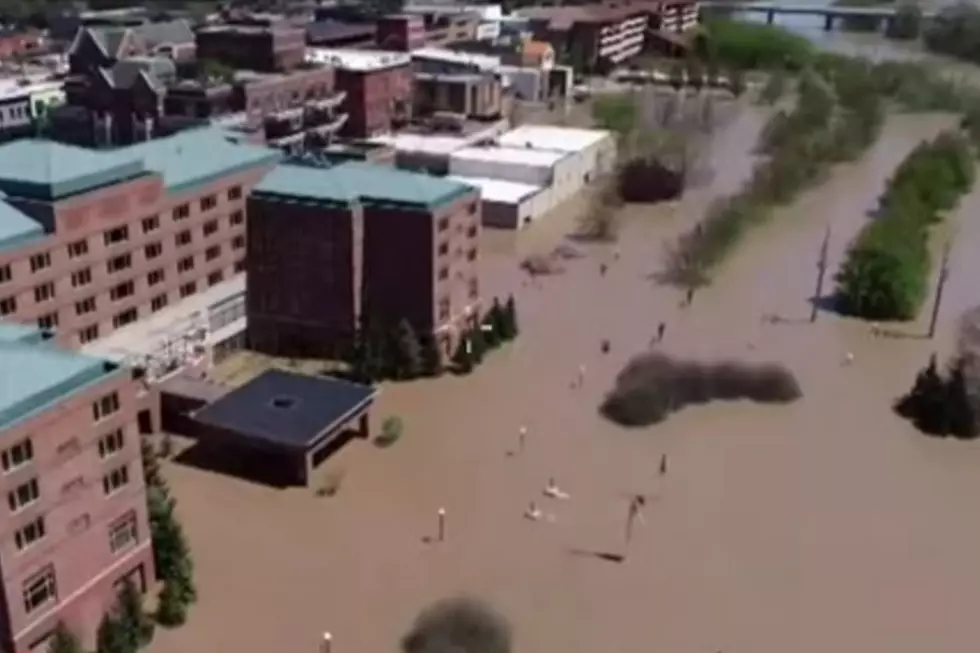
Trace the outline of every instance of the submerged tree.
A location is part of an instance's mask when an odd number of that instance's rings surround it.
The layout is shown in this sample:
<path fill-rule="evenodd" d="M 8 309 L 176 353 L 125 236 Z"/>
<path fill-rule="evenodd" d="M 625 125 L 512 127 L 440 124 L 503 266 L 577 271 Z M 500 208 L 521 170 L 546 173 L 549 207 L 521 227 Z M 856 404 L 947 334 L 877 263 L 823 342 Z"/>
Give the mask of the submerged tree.
<path fill-rule="evenodd" d="M 513 294 L 510 294 L 504 308 L 506 319 L 506 336 L 509 340 L 515 338 L 519 333 L 519 328 L 516 307 L 516 302 Z"/>
<path fill-rule="evenodd" d="M 63 622 L 59 622 L 57 625 L 48 645 L 47 653 L 83 653 L 84 650 L 79 639 Z"/>
<path fill-rule="evenodd" d="M 437 602 L 419 614 L 409 632 L 403 637 L 401 645 L 403 653 L 510 653 L 512 646 L 512 635 L 510 626 L 506 619 L 490 606 L 480 601 L 469 598 L 456 598 Z"/>
<path fill-rule="evenodd" d="M 960 357 L 951 366 L 946 386 L 946 409 L 949 434 L 962 439 L 971 439 L 978 436 L 978 424 L 969 393 L 964 359 Z"/>
<path fill-rule="evenodd" d="M 398 326 L 391 349 L 392 355 L 392 364 L 394 376 L 401 379 L 414 379 L 422 374 L 422 363 L 421 350 L 418 336 L 415 330 L 407 319 L 403 319 Z"/>
<path fill-rule="evenodd" d="M 152 640 L 155 625 L 143 609 L 143 596 L 132 581 L 127 578 L 124 582 L 117 597 L 116 610 L 116 619 L 129 645 L 134 650 L 146 645 Z"/>
<path fill-rule="evenodd" d="M 457 344 L 456 349 L 452 358 L 453 368 L 456 373 L 465 375 L 469 374 L 473 371 L 475 364 L 474 358 L 472 354 L 472 346 L 470 343 L 470 337 L 468 333 L 464 333 L 460 337 Z"/>
<path fill-rule="evenodd" d="M 422 374 L 426 376 L 434 377 L 439 375 L 442 371 L 443 364 L 442 357 L 438 341 L 434 335 L 428 334 L 420 338 L 420 355 Z"/>
<path fill-rule="evenodd" d="M 174 582 L 165 581 L 158 597 L 158 604 L 156 616 L 157 622 L 166 627 L 173 627 L 181 625 L 186 621 L 186 603 L 181 599 L 180 590 Z"/>
<path fill-rule="evenodd" d="M 939 373 L 936 355 L 933 353 L 927 366 L 918 372 L 913 386 L 907 394 L 900 398 L 894 407 L 897 413 L 912 421 L 919 430 L 931 434 L 943 434 L 947 432 L 947 426 L 944 407 L 945 399 L 945 384 Z"/>
<path fill-rule="evenodd" d="M 134 653 L 137 649 L 125 631 L 123 626 L 113 612 L 109 610 L 103 617 L 98 627 L 96 635 L 96 653 Z"/>

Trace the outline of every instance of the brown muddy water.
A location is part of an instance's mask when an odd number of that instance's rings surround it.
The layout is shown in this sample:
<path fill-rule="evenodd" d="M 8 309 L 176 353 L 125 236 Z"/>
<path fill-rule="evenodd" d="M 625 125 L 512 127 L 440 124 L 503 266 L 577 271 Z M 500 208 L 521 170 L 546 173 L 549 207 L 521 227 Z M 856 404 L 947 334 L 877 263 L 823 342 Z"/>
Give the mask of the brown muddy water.
<path fill-rule="evenodd" d="M 980 522 L 974 511 L 980 491 L 980 445 L 924 439 L 888 410 L 935 344 L 917 339 L 872 338 L 867 327 L 823 313 L 816 324 L 762 325 L 763 312 L 805 319 L 822 232 L 831 225 L 834 263 L 864 222 L 893 167 L 919 142 L 950 122 L 942 116 L 895 116 L 872 152 L 858 163 L 838 168 L 826 184 L 752 233 L 713 287 L 702 291 L 688 310 L 679 309 L 680 294 L 651 282 L 667 241 L 696 222 L 711 199 L 739 187 L 762 120 L 750 110 L 728 125 L 713 148 L 714 180 L 672 207 L 628 209 L 615 262 L 610 246 L 586 247 L 587 255 L 534 288 L 516 269 L 520 256 L 548 249 L 574 226 L 574 210 L 515 236 L 488 234 L 484 264 L 488 294 L 516 293 L 523 335 L 512 347 L 495 354 L 472 377 L 385 386 L 373 421 L 398 413 L 405 421 L 405 437 L 388 450 L 356 442 L 326 464 L 347 474 L 336 498 L 317 498 L 302 490 L 280 491 L 175 465 L 167 467 L 194 550 L 201 598 L 185 628 L 159 635 L 152 652 L 313 653 L 324 629 L 334 633 L 334 653 L 391 653 L 416 612 L 429 601 L 462 591 L 494 602 L 514 623 L 517 651 L 579 653 L 906 653 L 971 651 L 979 640 Z M 787 407 L 728 404 L 687 410 L 656 427 L 627 432 L 600 419 L 595 409 L 625 360 L 648 345 L 659 321 L 668 322 L 664 348 L 673 355 L 782 361 L 796 372 L 807 396 Z M 960 209 L 954 263 L 941 323 L 942 342 L 950 342 L 956 315 L 977 301 L 978 194 Z M 648 493 L 653 497 L 628 549 L 623 540 L 629 494 Z M 447 540 L 436 546 L 421 541 L 434 532 L 439 507 L 447 510 Z M 540 494 L 551 476 L 572 498 L 554 503 Z M 555 519 L 537 522 L 521 518 L 531 499 Z M 510 457 L 521 424 L 529 428 L 526 451 Z M 582 552 L 629 553 L 619 565 Z M 588 368 L 583 389 L 569 388 L 580 364 Z M 657 470 L 661 454 L 669 454 L 669 473 L 660 479 Z M 613 342 L 609 356 L 599 353 L 603 337 Z M 599 262 L 612 262 L 607 276 L 599 277 Z M 848 350 L 857 358 L 852 366 L 841 366 Z"/>

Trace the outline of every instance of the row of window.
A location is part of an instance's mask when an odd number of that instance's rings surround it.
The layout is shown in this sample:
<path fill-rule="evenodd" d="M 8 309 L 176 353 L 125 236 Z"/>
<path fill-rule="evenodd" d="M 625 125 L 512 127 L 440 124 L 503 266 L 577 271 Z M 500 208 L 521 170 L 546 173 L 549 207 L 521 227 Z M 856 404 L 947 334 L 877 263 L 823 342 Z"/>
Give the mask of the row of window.
<path fill-rule="evenodd" d="M 135 294 L 135 281 L 127 280 L 110 288 L 110 299 L 114 302 L 123 300 Z M 49 282 L 34 288 L 35 303 L 44 303 L 56 298 L 56 291 L 53 283 Z M 76 315 L 82 316 L 95 311 L 97 307 L 96 297 L 90 297 L 75 302 Z M 18 304 L 16 297 L 0 298 L 0 317 L 16 313 Z M 93 280 L 89 268 L 72 273 L 72 283 L 74 287 L 83 287 Z M 195 256 L 187 256 L 178 260 L 177 269 L 180 274 L 187 273 L 195 268 Z M 57 314 L 47 314 L 39 317 L 39 328 L 52 329 L 58 326 Z M 152 287 L 164 281 L 165 273 L 163 269 L 149 271 L 147 278 L 148 286 Z M 221 245 L 215 245 L 204 251 L 205 263 L 216 260 L 222 255 Z M 232 249 L 237 251 L 245 247 L 245 236 L 236 236 L 232 241 Z M 223 273 L 217 270 L 207 277 L 210 286 L 223 280 Z M 235 273 L 243 272 L 245 268 L 244 263 L 240 261 L 235 264 Z"/>
<path fill-rule="evenodd" d="M 55 568 L 53 564 L 48 564 L 26 580 L 23 584 L 22 591 L 25 613 L 30 614 L 42 607 L 57 601 L 58 597 Z M 138 540 L 137 515 L 135 511 L 131 510 L 110 524 L 108 528 L 108 537 L 110 550 L 113 554 L 117 554 L 135 545 Z M 18 546 L 18 550 L 22 550 L 44 538 L 46 530 L 43 516 L 38 518 L 18 531 L 15 540 Z M 84 515 L 86 522 L 90 521 L 88 515 Z M 26 543 L 22 547 L 21 542 Z"/>
<path fill-rule="evenodd" d="M 130 236 L 129 225 L 123 225 L 103 232 L 103 239 L 106 246 L 114 246 L 128 241 Z M 31 256 L 29 260 L 31 272 L 36 273 L 52 266 L 51 252 L 41 252 Z M 67 244 L 68 259 L 75 259 L 89 254 L 88 240 L 80 240 Z M 142 219 L 141 224 L 143 233 L 148 234 L 157 230 L 160 226 L 159 216 L 152 216 Z M 131 260 L 127 262 L 122 257 L 129 258 L 128 254 L 111 259 L 107 265 L 110 273 L 129 267 Z M 176 222 L 190 217 L 190 210 L 187 203 L 174 208 L 173 217 Z M 219 227 L 217 219 L 212 219 L 203 224 L 203 235 L 207 237 L 217 232 Z M 229 225 L 234 226 L 243 224 L 245 218 L 243 210 L 237 210 L 229 215 Z M 178 247 L 191 242 L 191 230 L 184 230 L 176 235 L 175 240 Z M 10 264 L 0 266 L 0 285 L 13 279 Z M 213 194 L 201 199 L 201 209 L 207 211 L 217 206 L 217 200 Z M 228 191 L 229 199 L 239 199 L 243 193 L 241 187 L 237 186 Z M 153 258 L 150 254 L 150 245 L 146 249 L 148 258 Z M 155 245 L 159 251 L 159 243 Z"/>
<path fill-rule="evenodd" d="M 12 513 L 17 513 L 34 504 L 40 500 L 40 486 L 36 476 L 8 492 L 8 507 Z M 124 464 L 106 473 L 102 479 L 103 489 L 106 496 L 111 495 L 128 484 L 129 480 L 128 466 Z M 120 450 L 124 443 L 122 430 L 117 430 L 100 439 L 99 445 L 100 453 L 103 459 L 110 457 Z M 62 495 L 67 495 L 85 486 L 84 477 L 78 477 L 65 483 L 61 489 Z"/>

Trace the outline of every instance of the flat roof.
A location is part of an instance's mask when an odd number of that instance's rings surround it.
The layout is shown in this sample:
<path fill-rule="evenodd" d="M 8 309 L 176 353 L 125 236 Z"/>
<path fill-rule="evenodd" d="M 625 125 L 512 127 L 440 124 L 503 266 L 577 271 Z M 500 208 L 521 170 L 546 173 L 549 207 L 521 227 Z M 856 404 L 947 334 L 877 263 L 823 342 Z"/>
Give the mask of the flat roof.
<path fill-rule="evenodd" d="M 119 372 L 120 368 L 105 361 L 74 352 L 59 349 L 45 340 L 32 339 L 37 331 L 18 329 L 12 326 L 3 326 L 4 337 L 0 339 L 0 429 L 5 429 L 49 407 L 92 384 Z"/>
<path fill-rule="evenodd" d="M 498 70 L 502 62 L 501 58 L 496 56 L 473 53 L 460 52 L 444 48 L 426 47 L 411 51 L 411 57 L 431 60 L 460 65 L 474 66 L 482 70 Z"/>
<path fill-rule="evenodd" d="M 384 135 L 373 138 L 372 141 L 394 147 L 397 151 L 426 153 L 437 155 L 447 155 L 453 152 L 471 145 L 472 139 L 462 137 L 431 134 L 397 133 L 396 134 Z"/>
<path fill-rule="evenodd" d="M 500 145 L 512 147 L 528 147 L 540 150 L 546 150 L 569 153 L 582 151 L 600 141 L 610 137 L 610 132 L 606 131 L 542 125 L 524 125 L 500 135 L 497 140 Z"/>
<path fill-rule="evenodd" d="M 44 236 L 44 230 L 41 224 L 4 201 L 0 200 L 0 252 L 20 247 L 29 242 Z"/>
<path fill-rule="evenodd" d="M 45 339 L 47 333 L 36 326 L 10 322 L 0 320 L 0 342 L 29 342 L 39 342 Z"/>
<path fill-rule="evenodd" d="M 481 200 L 509 204 L 517 204 L 541 192 L 543 187 L 535 185 L 481 177 L 471 177 L 454 175 L 449 177 L 455 180 L 477 188 L 481 191 Z"/>
<path fill-rule="evenodd" d="M 140 157 L 147 169 L 160 174 L 167 189 L 173 192 L 179 192 L 194 186 L 206 184 L 225 176 L 253 168 L 276 163 L 282 156 L 280 151 L 259 145 L 237 142 L 221 129 L 208 127 L 179 132 L 172 136 L 148 141 L 128 147 L 126 151 Z"/>
<path fill-rule="evenodd" d="M 405 53 L 376 50 L 357 50 L 351 49 L 317 48 L 307 48 L 307 60 L 317 63 L 331 65 L 339 69 L 361 72 L 367 72 L 411 64 L 411 57 Z"/>
<path fill-rule="evenodd" d="M 387 166 L 357 161 L 351 161 L 331 166 L 306 165 L 297 163 L 285 163 L 278 166 L 253 188 L 253 196 L 271 195 L 277 197 L 330 202 L 346 205 L 364 201 L 417 205 L 431 207 L 444 205 L 470 192 L 471 188 L 457 182 L 424 174 L 406 171 Z"/>
<path fill-rule="evenodd" d="M 450 156 L 451 160 L 463 160 L 496 162 L 547 167 L 552 167 L 567 156 L 567 152 L 521 147 L 489 146 L 485 147 L 469 147 L 453 152 Z"/>
<path fill-rule="evenodd" d="M 194 414 L 194 420 L 206 425 L 223 429 L 258 444 L 289 449 L 295 451 L 307 450 L 324 442 L 348 421 L 357 417 L 367 409 L 377 394 L 377 388 L 329 377 L 316 377 L 277 370 L 268 370 L 245 385 L 230 392 Z"/>

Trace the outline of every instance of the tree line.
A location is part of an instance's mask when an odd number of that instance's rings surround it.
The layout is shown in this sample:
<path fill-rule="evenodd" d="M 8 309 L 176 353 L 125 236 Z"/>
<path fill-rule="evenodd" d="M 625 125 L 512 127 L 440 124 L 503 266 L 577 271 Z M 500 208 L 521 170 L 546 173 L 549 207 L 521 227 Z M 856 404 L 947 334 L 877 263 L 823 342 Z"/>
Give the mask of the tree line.
<path fill-rule="evenodd" d="M 897 168 L 880 200 L 876 218 L 866 226 L 849 249 L 844 263 L 837 274 L 837 308 L 846 314 L 877 320 L 909 320 L 916 316 L 927 294 L 932 262 L 928 244 L 930 231 L 973 185 L 975 177 L 974 153 L 970 144 L 959 132 L 948 131 L 914 149 Z"/>

